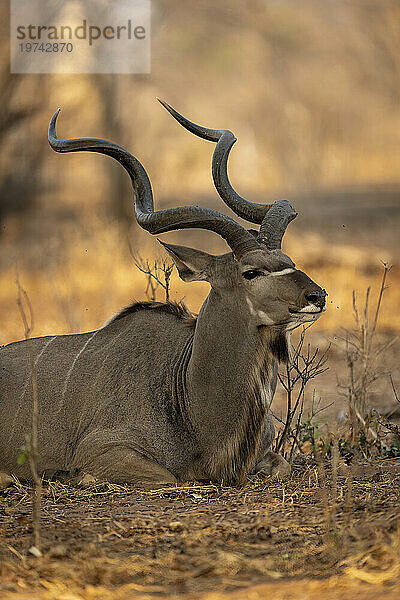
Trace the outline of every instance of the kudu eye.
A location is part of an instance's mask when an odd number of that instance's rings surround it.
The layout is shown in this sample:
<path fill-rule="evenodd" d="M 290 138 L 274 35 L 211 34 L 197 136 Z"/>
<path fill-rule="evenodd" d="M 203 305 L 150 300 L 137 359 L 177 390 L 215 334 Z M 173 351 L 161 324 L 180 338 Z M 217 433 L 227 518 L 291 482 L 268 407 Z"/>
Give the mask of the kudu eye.
<path fill-rule="evenodd" d="M 261 276 L 265 274 L 261 271 L 257 270 L 249 270 L 242 273 L 243 277 L 248 280 L 251 280 L 259 276 Z"/>

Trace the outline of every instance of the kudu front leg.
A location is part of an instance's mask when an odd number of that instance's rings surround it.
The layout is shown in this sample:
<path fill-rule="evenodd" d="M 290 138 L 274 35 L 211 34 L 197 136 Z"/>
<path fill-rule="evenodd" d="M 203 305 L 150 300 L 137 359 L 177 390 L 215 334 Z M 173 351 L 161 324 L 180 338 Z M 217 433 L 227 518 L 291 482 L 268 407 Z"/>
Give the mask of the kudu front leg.
<path fill-rule="evenodd" d="M 270 475 L 279 477 L 280 479 L 285 480 L 289 478 L 291 473 L 291 466 L 283 457 L 272 451 L 267 451 L 259 462 L 257 462 L 253 469 L 252 474 L 266 475 L 266 476 Z"/>
<path fill-rule="evenodd" d="M 250 475 L 259 474 L 269 476 L 276 476 L 284 480 L 289 478 L 291 473 L 291 466 L 284 458 L 271 450 L 272 445 L 275 437 L 275 432 L 271 417 L 270 415 L 267 415 L 265 422 L 260 446 L 253 469 L 251 471 Z"/>
<path fill-rule="evenodd" d="M 91 433 L 79 445 L 73 461 L 72 468 L 78 468 L 81 474 L 89 475 L 100 481 L 107 481 L 120 484 L 129 484 L 144 488 L 154 488 L 177 483 L 175 476 L 159 464 L 144 456 L 139 452 L 115 440 L 110 443 L 110 435 L 107 431 Z"/>
<path fill-rule="evenodd" d="M 8 474 L 3 472 L 0 472 L 0 491 L 3 491 L 14 483 L 14 479 Z"/>

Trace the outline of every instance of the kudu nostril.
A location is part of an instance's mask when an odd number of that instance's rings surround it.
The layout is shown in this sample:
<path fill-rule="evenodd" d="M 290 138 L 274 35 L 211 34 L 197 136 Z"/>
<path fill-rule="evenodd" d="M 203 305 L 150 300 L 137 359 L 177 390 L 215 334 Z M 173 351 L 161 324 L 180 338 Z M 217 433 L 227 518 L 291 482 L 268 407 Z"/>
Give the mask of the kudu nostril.
<path fill-rule="evenodd" d="M 314 290 L 310 292 L 305 294 L 305 298 L 309 303 L 317 305 L 322 305 L 325 303 L 325 299 L 326 293 L 324 290 Z"/>

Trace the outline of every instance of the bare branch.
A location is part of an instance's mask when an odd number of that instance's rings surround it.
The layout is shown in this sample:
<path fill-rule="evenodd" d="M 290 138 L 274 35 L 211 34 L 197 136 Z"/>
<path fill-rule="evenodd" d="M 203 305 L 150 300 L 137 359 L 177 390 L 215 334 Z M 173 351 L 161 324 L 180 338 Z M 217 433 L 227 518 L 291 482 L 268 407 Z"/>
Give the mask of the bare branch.
<path fill-rule="evenodd" d="M 308 382 L 326 371 L 327 356 L 330 346 L 330 344 L 321 355 L 319 349 L 312 351 L 310 344 L 304 349 L 306 331 L 312 324 L 303 328 L 298 342 L 296 346 L 292 351 L 292 356 L 290 361 L 286 367 L 286 372 L 278 374 L 278 379 L 286 392 L 287 400 L 287 406 L 285 422 L 280 421 L 284 426 L 282 431 L 278 433 L 275 445 L 275 451 L 280 453 L 286 457 L 285 446 L 287 440 L 291 439 L 292 441 L 289 453 L 289 459 L 292 458 L 296 446 L 300 447 L 298 436 L 301 426 L 299 419 L 303 413 L 304 405 L 305 392 Z M 297 423 L 294 429 L 292 429 L 292 424 L 296 414 L 298 414 Z"/>
<path fill-rule="evenodd" d="M 156 292 L 158 287 L 160 286 L 164 289 L 165 297 L 165 301 L 169 303 L 170 297 L 170 281 L 174 265 L 163 259 L 162 261 L 155 260 L 153 265 L 150 265 L 148 260 L 145 261 L 141 256 L 139 252 L 133 250 L 130 242 L 128 242 L 130 253 L 135 265 L 139 271 L 146 275 L 147 279 L 147 286 L 145 292 L 148 299 L 152 301 L 156 301 Z"/>
<path fill-rule="evenodd" d="M 38 444 L 39 418 L 39 407 L 37 378 L 32 343 L 30 339 L 34 323 L 32 306 L 27 293 L 20 283 L 18 270 L 16 274 L 17 296 L 17 302 L 24 328 L 25 339 L 27 340 L 27 345 L 31 374 L 32 396 L 33 403 L 32 410 L 32 420 L 31 433 L 26 435 L 26 442 L 25 451 L 29 464 L 34 482 L 35 488 L 33 507 L 34 546 L 39 556 L 40 556 L 41 537 L 40 532 L 42 485 L 38 470 L 38 459 L 39 455 Z"/>
<path fill-rule="evenodd" d="M 390 381 L 391 385 L 395 398 L 396 399 L 399 404 L 400 402 L 400 400 L 396 389 L 393 381 L 392 374 L 389 374 Z"/>

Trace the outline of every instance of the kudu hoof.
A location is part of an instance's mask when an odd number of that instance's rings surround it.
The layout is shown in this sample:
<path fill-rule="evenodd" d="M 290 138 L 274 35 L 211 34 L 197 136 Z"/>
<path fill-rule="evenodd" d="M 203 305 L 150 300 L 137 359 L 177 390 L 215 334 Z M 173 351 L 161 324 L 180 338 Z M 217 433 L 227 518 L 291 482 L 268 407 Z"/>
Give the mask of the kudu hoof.
<path fill-rule="evenodd" d="M 0 476 L 0 491 L 2 491 L 6 489 L 11 486 L 14 482 L 13 478 L 7 474 L 1 471 Z"/>
<path fill-rule="evenodd" d="M 255 466 L 254 472 L 259 475 L 272 476 L 276 477 L 282 480 L 286 480 L 290 477 L 291 471 L 291 467 L 289 463 L 281 456 L 271 451 L 269 451 L 259 463 Z"/>

